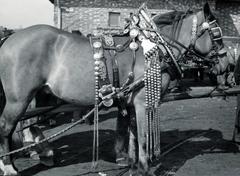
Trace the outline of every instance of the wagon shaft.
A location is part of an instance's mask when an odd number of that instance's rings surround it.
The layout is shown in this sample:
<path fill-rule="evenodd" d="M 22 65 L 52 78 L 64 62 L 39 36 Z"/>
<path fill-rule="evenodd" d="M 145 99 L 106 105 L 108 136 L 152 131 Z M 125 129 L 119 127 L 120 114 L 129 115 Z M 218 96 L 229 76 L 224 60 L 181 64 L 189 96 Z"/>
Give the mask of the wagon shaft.
<path fill-rule="evenodd" d="M 214 87 L 194 87 L 190 88 L 190 90 L 184 92 L 178 93 L 174 93 L 168 94 L 163 97 L 162 102 L 174 101 L 179 100 L 189 99 L 204 98 L 211 97 L 228 96 L 234 96 L 238 94 L 240 94 L 240 86 L 235 86 L 237 87 L 226 89 L 228 90 L 216 90 L 216 88 Z"/>

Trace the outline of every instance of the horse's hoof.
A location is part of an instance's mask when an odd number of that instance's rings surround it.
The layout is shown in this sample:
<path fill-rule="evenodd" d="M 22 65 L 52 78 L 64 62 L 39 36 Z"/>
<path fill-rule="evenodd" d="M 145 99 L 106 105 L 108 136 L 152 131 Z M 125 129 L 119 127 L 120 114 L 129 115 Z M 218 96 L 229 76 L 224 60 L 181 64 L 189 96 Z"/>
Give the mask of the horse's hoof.
<path fill-rule="evenodd" d="M 217 88 L 218 91 L 223 91 L 229 89 L 229 87 L 224 85 L 218 85 Z"/>
<path fill-rule="evenodd" d="M 21 174 L 15 170 L 12 166 L 7 166 L 9 165 L 5 166 L 4 167 L 3 176 L 21 176 Z"/>
<path fill-rule="evenodd" d="M 50 167 L 54 166 L 54 161 L 53 157 L 40 157 L 40 163 L 48 167 Z"/>
<path fill-rule="evenodd" d="M 30 158 L 34 160 L 39 160 L 40 159 L 39 154 L 35 151 L 30 151 Z"/>
<path fill-rule="evenodd" d="M 50 167 L 54 165 L 54 161 L 53 156 L 54 158 L 54 154 L 53 150 L 49 149 L 51 150 L 49 150 L 46 152 L 44 152 L 39 155 L 40 159 L 40 163 L 46 166 Z"/>
<path fill-rule="evenodd" d="M 125 167 L 129 166 L 128 159 L 125 157 L 120 157 L 122 158 L 117 158 L 116 161 L 117 165 L 121 167 Z"/>
<path fill-rule="evenodd" d="M 3 176 L 21 176 L 21 174 L 20 173 L 12 174 L 14 173 L 9 174 L 11 173 L 4 173 Z"/>

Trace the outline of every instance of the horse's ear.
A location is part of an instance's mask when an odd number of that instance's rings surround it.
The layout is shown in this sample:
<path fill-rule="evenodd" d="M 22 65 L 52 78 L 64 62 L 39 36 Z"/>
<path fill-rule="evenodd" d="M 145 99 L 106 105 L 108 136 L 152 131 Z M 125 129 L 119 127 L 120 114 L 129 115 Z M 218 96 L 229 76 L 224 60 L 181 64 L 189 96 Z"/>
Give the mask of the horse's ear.
<path fill-rule="evenodd" d="M 204 4 L 203 10 L 205 17 L 206 18 L 207 18 L 211 21 L 215 19 L 215 18 L 208 3 L 208 2 Z"/>

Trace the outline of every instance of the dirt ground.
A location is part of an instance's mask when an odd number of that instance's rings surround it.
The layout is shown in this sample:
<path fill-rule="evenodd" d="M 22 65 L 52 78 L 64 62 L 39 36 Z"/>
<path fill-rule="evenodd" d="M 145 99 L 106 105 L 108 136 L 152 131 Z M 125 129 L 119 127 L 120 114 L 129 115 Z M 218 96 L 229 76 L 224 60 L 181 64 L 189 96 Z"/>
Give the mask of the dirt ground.
<path fill-rule="evenodd" d="M 189 138 L 184 144 L 178 147 L 170 152 L 165 154 L 158 162 L 153 163 L 151 169 L 156 176 L 211 176 L 237 176 L 240 172 L 240 156 L 238 146 L 231 142 L 234 124 L 236 99 L 235 97 L 231 97 L 226 100 L 215 98 L 210 98 L 179 101 L 166 103 L 162 105 L 162 127 L 161 140 L 163 153 L 177 142 Z M 128 172 L 126 168 L 120 168 L 115 163 L 115 158 L 113 150 L 116 113 L 114 108 L 108 112 L 106 111 L 102 112 L 100 126 L 100 159 L 99 164 L 96 170 L 91 169 L 92 151 L 92 126 L 85 124 L 79 125 L 63 135 L 55 139 L 51 142 L 56 154 L 54 167 L 48 168 L 43 166 L 36 161 L 26 158 L 19 158 L 14 162 L 23 176 L 88 176 L 127 176 Z M 71 124 L 70 119 L 63 122 L 59 119 L 58 125 L 54 128 L 44 130 L 45 135 L 48 136 Z M 196 136 L 188 138 L 194 135 Z"/>

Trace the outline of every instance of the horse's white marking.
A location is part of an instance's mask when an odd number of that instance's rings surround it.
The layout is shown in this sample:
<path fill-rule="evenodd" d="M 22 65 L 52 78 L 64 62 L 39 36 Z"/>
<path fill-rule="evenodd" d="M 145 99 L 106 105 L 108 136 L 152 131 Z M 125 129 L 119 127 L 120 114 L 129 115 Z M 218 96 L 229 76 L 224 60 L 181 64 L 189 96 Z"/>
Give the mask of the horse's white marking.
<path fill-rule="evenodd" d="M 143 49 L 143 53 L 145 54 L 150 50 L 156 46 L 156 44 L 147 39 L 143 39 L 141 43 L 141 45 Z"/>
<path fill-rule="evenodd" d="M 58 58 L 63 58 L 66 53 L 65 54 L 64 49 L 68 48 L 70 44 L 68 41 L 67 37 L 66 37 L 63 35 L 59 35 L 59 36 L 57 39 L 55 46 L 55 51 L 59 51 L 57 52 L 55 52 L 55 63 L 54 63 L 52 68 L 51 69 L 50 77 L 48 78 L 47 83 L 53 92 L 53 90 L 58 81 L 63 79 L 66 78 L 67 75 L 65 74 L 68 74 L 68 71 L 64 62 L 64 59 L 60 59 Z"/>
<path fill-rule="evenodd" d="M 4 172 L 4 176 L 15 175 L 17 175 L 18 174 L 16 170 L 14 169 L 12 165 L 4 165 L 3 161 L 1 159 L 0 162 L 0 169 Z"/>
<path fill-rule="evenodd" d="M 30 128 L 27 128 L 23 130 L 23 142 L 34 142 L 34 137 L 31 131 L 30 132 Z"/>
<path fill-rule="evenodd" d="M 4 170 L 4 165 L 2 160 L 0 160 L 0 168 L 3 172 Z"/>
<path fill-rule="evenodd" d="M 39 142 L 42 138 L 43 137 L 38 136 L 35 138 L 35 142 Z"/>

